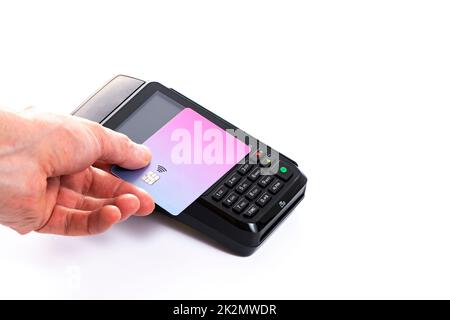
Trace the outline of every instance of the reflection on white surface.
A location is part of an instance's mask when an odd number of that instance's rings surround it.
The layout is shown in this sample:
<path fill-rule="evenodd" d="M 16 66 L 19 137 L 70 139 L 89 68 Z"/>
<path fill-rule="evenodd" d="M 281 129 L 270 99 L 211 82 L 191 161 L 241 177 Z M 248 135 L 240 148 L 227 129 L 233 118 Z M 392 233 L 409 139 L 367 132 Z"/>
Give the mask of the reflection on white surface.
<path fill-rule="evenodd" d="M 115 226 L 110 232 L 94 237 L 68 237 L 34 234 L 21 236 L 4 228 L 0 229 L 0 259 L 9 263 L 1 265 L 0 282 L 3 287 L 9 287 L 8 292 L 0 290 L 0 298 L 24 297 L 29 298 L 178 298 L 186 297 L 195 298 L 210 298 L 215 295 L 206 287 L 217 285 L 221 287 L 232 286 L 238 282 L 242 284 L 241 276 L 248 276 L 248 281 L 253 282 L 257 278 L 252 270 L 267 270 L 268 275 L 273 265 L 279 263 L 273 261 L 278 255 L 279 250 L 271 250 L 269 245 L 249 258 L 241 258 L 228 253 L 224 248 L 189 228 L 159 214 L 145 218 L 135 217 Z M 237 295 L 250 297 L 254 295 L 241 290 Z M 192 291 L 193 286 L 200 289 Z M 274 245 L 278 240 L 274 237 Z M 218 291 L 217 298 L 222 295 Z"/>

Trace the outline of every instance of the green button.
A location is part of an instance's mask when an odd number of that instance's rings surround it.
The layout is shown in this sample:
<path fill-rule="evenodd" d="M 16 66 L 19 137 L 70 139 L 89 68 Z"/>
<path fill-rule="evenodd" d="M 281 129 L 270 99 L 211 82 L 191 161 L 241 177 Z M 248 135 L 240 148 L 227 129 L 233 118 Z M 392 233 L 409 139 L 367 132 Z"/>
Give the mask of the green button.
<path fill-rule="evenodd" d="M 281 168 L 279 169 L 281 173 L 286 173 L 288 171 L 286 167 L 282 166 L 283 167 L 279 167 Z"/>

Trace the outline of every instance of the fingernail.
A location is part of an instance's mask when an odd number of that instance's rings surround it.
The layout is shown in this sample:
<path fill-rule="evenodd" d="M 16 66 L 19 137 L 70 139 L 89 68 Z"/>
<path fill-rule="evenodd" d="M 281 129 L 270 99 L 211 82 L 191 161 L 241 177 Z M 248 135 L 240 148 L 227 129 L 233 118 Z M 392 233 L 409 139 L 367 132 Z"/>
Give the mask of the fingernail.
<path fill-rule="evenodd" d="M 151 158 L 151 153 L 149 149 L 149 148 L 144 145 L 138 145 L 137 144 L 140 155 L 140 157 L 142 157 L 147 163 L 150 162 Z"/>

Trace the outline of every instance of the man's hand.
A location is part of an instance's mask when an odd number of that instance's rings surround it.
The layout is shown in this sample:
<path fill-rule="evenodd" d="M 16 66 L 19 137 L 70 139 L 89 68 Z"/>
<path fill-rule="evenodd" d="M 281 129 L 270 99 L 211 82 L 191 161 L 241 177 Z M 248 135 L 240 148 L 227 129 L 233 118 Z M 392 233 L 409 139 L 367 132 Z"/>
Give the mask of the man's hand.
<path fill-rule="evenodd" d="M 146 215 L 153 211 L 154 203 L 151 197 L 144 191 L 113 176 L 109 171 L 111 163 L 130 169 L 145 167 L 150 161 L 151 155 L 147 148 L 132 142 L 128 137 L 103 127 L 96 123 L 72 116 L 46 115 L 37 115 L 27 112 L 20 114 L 11 113 L 0 109 L 0 224 L 6 225 L 23 234 L 33 231 L 66 235 L 89 235 L 103 232 L 115 223 L 126 219 L 131 215 Z"/>

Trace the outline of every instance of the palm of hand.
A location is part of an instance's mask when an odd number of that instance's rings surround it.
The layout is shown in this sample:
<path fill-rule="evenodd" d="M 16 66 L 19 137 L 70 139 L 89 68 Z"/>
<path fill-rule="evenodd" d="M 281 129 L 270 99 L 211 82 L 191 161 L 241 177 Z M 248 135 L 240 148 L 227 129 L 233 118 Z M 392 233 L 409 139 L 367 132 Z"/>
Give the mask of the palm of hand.
<path fill-rule="evenodd" d="M 47 179 L 47 183 L 44 210 L 46 218 L 45 223 L 39 230 L 40 232 L 69 235 L 84 235 L 100 233 L 106 230 L 116 222 L 127 219 L 131 215 L 145 215 L 154 210 L 154 202 L 148 200 L 148 196 L 144 192 L 129 184 L 98 168 L 92 166 L 78 173 Z"/>

